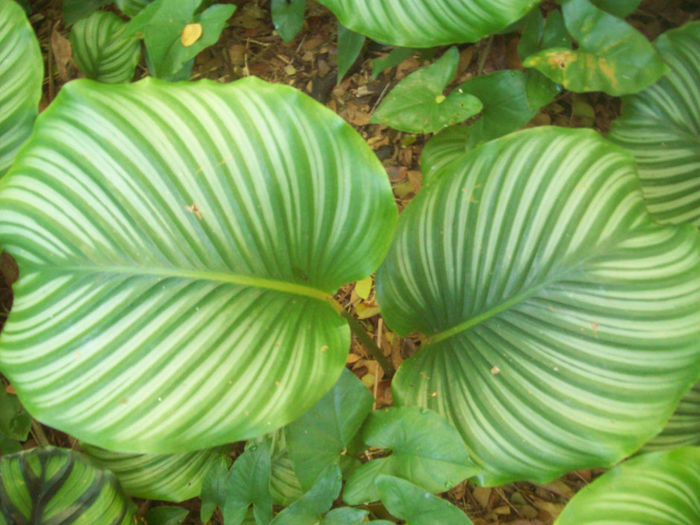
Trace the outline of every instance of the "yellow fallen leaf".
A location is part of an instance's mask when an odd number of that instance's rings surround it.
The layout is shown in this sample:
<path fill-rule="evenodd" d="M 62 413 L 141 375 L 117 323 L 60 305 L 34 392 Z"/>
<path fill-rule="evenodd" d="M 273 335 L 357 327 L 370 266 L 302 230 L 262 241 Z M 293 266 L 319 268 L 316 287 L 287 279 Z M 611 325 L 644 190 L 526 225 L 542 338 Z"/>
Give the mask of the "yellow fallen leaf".
<path fill-rule="evenodd" d="M 372 285 L 372 278 L 371 276 L 364 279 L 357 281 L 355 288 L 357 295 L 364 300 L 368 298 L 370 294 Z"/>
<path fill-rule="evenodd" d="M 181 42 L 184 47 L 189 47 L 196 43 L 201 37 L 203 33 L 203 29 L 201 24 L 197 23 L 186 24 L 181 34 Z"/>

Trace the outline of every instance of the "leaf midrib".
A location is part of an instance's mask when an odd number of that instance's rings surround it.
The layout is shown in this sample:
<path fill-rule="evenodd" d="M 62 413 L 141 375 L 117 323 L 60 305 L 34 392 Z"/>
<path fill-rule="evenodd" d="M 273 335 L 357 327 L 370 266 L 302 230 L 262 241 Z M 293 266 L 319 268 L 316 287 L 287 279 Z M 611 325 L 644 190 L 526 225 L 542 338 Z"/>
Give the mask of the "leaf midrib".
<path fill-rule="evenodd" d="M 125 266 L 70 266 L 57 268 L 53 267 L 35 267 L 31 270 L 38 271 L 44 271 L 48 273 L 97 273 L 139 276 L 154 276 L 166 278 L 179 278 L 244 286 L 269 290 L 307 297 L 326 302 L 332 301 L 332 295 L 324 291 L 308 286 L 291 282 L 265 278 L 255 276 L 205 270 L 191 270 L 159 267 L 155 268 L 137 268 Z"/>

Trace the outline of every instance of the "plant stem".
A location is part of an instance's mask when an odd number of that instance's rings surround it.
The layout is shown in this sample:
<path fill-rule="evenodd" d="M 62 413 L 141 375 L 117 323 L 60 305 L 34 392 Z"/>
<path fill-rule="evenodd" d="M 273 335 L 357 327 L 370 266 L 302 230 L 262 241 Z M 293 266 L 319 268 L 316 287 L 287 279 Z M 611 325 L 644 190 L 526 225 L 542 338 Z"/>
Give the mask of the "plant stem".
<path fill-rule="evenodd" d="M 361 323 L 348 312 L 338 303 L 334 300 L 334 305 L 342 317 L 346 319 L 353 333 L 379 364 L 387 375 L 393 375 L 395 371 L 393 367 L 380 348 L 367 333 Z"/>
<path fill-rule="evenodd" d="M 48 439 L 40 423 L 36 420 L 32 420 L 31 426 L 32 428 L 32 432 L 36 441 L 41 445 L 48 445 L 49 443 Z"/>

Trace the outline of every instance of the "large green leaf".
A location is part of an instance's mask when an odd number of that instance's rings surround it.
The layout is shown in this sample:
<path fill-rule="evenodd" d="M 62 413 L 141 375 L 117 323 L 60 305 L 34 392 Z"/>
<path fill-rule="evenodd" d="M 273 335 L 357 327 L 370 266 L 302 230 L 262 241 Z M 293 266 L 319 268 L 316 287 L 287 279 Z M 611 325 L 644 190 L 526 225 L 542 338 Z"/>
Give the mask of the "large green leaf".
<path fill-rule="evenodd" d="M 425 48 L 456 43 L 475 42 L 486 36 L 497 32 L 524 16 L 528 11 L 538 4 L 540 0 L 501 0 L 497 2 L 490 0 L 433 0 L 429 2 L 422 0 L 319 0 L 319 2 L 329 8 L 345 26 L 378 41 L 400 46 Z"/>
<path fill-rule="evenodd" d="M 700 383 L 697 383 L 681 400 L 672 416 L 661 433 L 656 436 L 644 446 L 644 451 L 651 451 L 671 449 L 690 446 L 696 446 L 700 445 Z"/>
<path fill-rule="evenodd" d="M 490 485 L 521 479 L 543 482 L 579 468 L 613 464 L 633 452 L 662 428 L 682 396 L 700 376 L 700 240 L 694 227 L 658 226 L 645 209 L 633 158 L 592 131 L 542 127 L 515 133 L 485 144 L 448 165 L 404 210 L 392 249 L 377 274 L 377 297 L 387 324 L 402 335 L 415 330 L 428 335 L 427 344 L 401 366 L 391 385 L 396 403 L 422 405 L 444 414 L 460 431 L 475 462 L 485 468 L 480 482 Z"/>
<path fill-rule="evenodd" d="M 689 447 L 673 451 L 646 454 L 621 464 L 581 490 L 571 501 L 556 521 L 554 525 L 601 525 L 605 524 L 626 525 L 697 525 L 700 521 L 700 447 Z"/>
<path fill-rule="evenodd" d="M 377 489 L 386 508 L 394 515 L 404 520 L 407 525 L 472 525 L 466 514 L 450 503 L 427 492 L 421 488 L 405 480 L 390 476 L 381 476 L 376 480 Z"/>
<path fill-rule="evenodd" d="M 380 474 L 390 474 L 407 479 L 432 492 L 443 492 L 481 471 L 469 458 L 466 448 L 458 432 L 441 417 L 431 411 L 414 407 L 395 407 L 373 412 L 367 420 L 362 432 L 365 443 L 374 447 L 390 450 L 392 455 L 369 461 L 357 469 L 348 479 L 343 496 L 346 503 L 353 505 L 380 499 L 374 482 Z"/>
<path fill-rule="evenodd" d="M 38 104 L 42 94 L 43 61 L 37 38 L 22 8 L 12 0 L 0 0 L 0 68 L 0 178 L 12 163 L 19 148 L 25 141 L 30 133 L 38 112 Z"/>
<path fill-rule="evenodd" d="M 80 70 L 86 77 L 103 82 L 112 83 L 128 82 L 133 78 L 135 69 L 141 56 L 141 45 L 139 40 L 133 37 L 128 38 L 123 36 L 127 23 L 113 13 L 102 11 L 98 11 L 79 21 L 73 26 L 70 36 L 74 59 Z"/>
<path fill-rule="evenodd" d="M 656 82 L 668 69 L 646 37 L 623 20 L 596 7 L 588 0 L 561 0 L 566 28 L 580 46 L 574 50 L 567 47 L 546 49 L 531 56 L 524 61 L 524 66 L 536 68 L 552 80 L 575 92 L 603 91 L 612 95 L 635 93 Z"/>
<path fill-rule="evenodd" d="M 171 453 L 202 449 L 266 433 L 299 417 L 332 387 L 343 369 L 350 343 L 347 322 L 336 312 L 330 295 L 342 284 L 366 277 L 378 266 L 388 248 L 397 214 L 386 172 L 359 135 L 332 112 L 293 88 L 269 84 L 251 77 L 226 86 L 211 82 L 170 84 L 151 78 L 129 85 L 109 85 L 83 80 L 67 84 L 39 119 L 33 136 L 9 175 L 0 181 L 0 243 L 18 259 L 21 277 L 15 286 L 15 303 L 0 340 L 0 369 L 10 378 L 26 408 L 39 420 L 103 448 L 134 452 Z"/>
<path fill-rule="evenodd" d="M 113 452 L 83 443 L 82 446 L 86 454 L 95 464 L 114 473 L 118 479 L 125 492 L 129 495 L 142 498 L 177 502 L 199 496 L 203 478 L 207 472 L 222 455 L 221 451 L 213 449 L 177 454 L 132 454 Z"/>
<path fill-rule="evenodd" d="M 623 98 L 622 117 L 614 122 L 608 137 L 632 153 L 636 159 L 644 193 L 649 209 L 660 222 L 675 223 L 689 222 L 700 227 L 700 22 L 693 22 L 681 28 L 670 31 L 661 36 L 655 44 L 664 60 L 672 71 L 657 83 L 636 95 Z"/>
<path fill-rule="evenodd" d="M 68 525 L 131 525 L 135 519 L 135 506 L 123 494 L 115 478 L 110 472 L 97 469 L 81 455 L 73 451 L 51 447 L 42 447 L 0 458 L 0 525 L 32 525 L 37 524 Z"/>
<path fill-rule="evenodd" d="M 337 462 L 348 446 L 372 408 L 374 399 L 368 390 L 349 370 L 345 369 L 334 387 L 306 413 L 287 427 L 286 431 L 288 452 L 302 487 L 308 490 L 326 467 Z"/>

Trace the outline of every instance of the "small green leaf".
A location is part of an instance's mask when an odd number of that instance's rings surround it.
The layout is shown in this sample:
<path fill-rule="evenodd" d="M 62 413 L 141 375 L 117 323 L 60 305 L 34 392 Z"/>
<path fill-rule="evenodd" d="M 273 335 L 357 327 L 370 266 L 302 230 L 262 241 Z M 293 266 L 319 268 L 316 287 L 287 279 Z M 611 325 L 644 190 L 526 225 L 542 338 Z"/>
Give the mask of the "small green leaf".
<path fill-rule="evenodd" d="M 115 2 L 120 11 L 121 11 L 127 16 L 131 18 L 135 16 L 149 4 L 154 0 L 115 0 Z"/>
<path fill-rule="evenodd" d="M 0 434 L 12 440 L 23 441 L 27 439 L 31 427 L 32 417 L 24 408 L 20 402 L 17 396 L 7 393 L 1 382 L 0 384 Z"/>
<path fill-rule="evenodd" d="M 387 69 L 397 66 L 416 52 L 414 48 L 397 47 L 392 50 L 385 58 L 377 59 L 372 62 L 372 79 L 376 79 L 381 73 Z"/>
<path fill-rule="evenodd" d="M 112 2 L 114 0 L 63 0 L 63 17 L 66 27 L 70 26 L 79 20 L 89 15 L 94 11 Z"/>
<path fill-rule="evenodd" d="M 593 4 L 602 9 L 620 18 L 624 18 L 632 13 L 639 7 L 641 0 L 593 0 Z"/>
<path fill-rule="evenodd" d="M 271 12 L 273 24 L 283 40 L 287 42 L 291 41 L 298 33 L 302 29 L 306 5 L 306 0 L 271 0 Z"/>
<path fill-rule="evenodd" d="M 528 57 L 524 62 L 524 66 L 536 68 L 552 80 L 575 92 L 603 91 L 612 95 L 635 93 L 654 83 L 668 71 L 659 54 L 644 36 L 623 20 L 597 8 L 588 0 L 562 0 L 565 27 L 580 46 L 575 51 L 565 47 L 546 49 Z"/>
<path fill-rule="evenodd" d="M 700 447 L 689 447 L 671 451 L 650 453 L 628 460 L 607 472 L 576 494 L 556 521 L 554 525 L 588 525 L 613 523 L 617 525 L 695 525 L 700 523 Z"/>
<path fill-rule="evenodd" d="M 391 91 L 373 115 L 371 122 L 377 124 L 384 124 L 406 132 L 417 133 L 430 133 L 461 122 L 478 113 L 482 108 L 481 102 L 475 97 L 457 88 L 447 97 L 442 93 L 455 76 L 459 60 L 459 53 L 456 47 L 452 47 L 436 62 L 407 76 Z"/>
<path fill-rule="evenodd" d="M 342 477 L 338 464 L 328 466 L 320 475 L 310 490 L 276 516 L 270 525 L 315 525 L 321 520 L 323 515 L 328 511 L 340 492 L 342 484 Z"/>
<path fill-rule="evenodd" d="M 406 521 L 406 525 L 472 525 L 467 515 L 450 503 L 438 497 L 407 481 L 391 476 L 379 476 L 375 483 L 382 502 L 390 513 L 397 517 Z"/>
<path fill-rule="evenodd" d="M 365 40 L 365 36 L 354 32 L 339 23 L 338 26 L 337 70 L 337 82 L 340 83 L 348 71 L 356 61 L 360 54 L 364 45 Z"/>
<path fill-rule="evenodd" d="M 128 82 L 133 78 L 135 69 L 141 56 L 141 44 L 137 38 L 124 36 L 127 23 L 114 13 L 99 11 L 75 23 L 70 34 L 70 40 L 73 51 L 73 57 L 81 72 L 88 78 L 103 82 L 112 83 Z"/>
<path fill-rule="evenodd" d="M 200 516 L 202 522 L 205 523 L 209 521 L 217 507 L 223 508 L 226 503 L 228 492 L 228 483 L 230 460 L 222 456 L 212 465 L 206 473 L 202 482 Z"/>
<path fill-rule="evenodd" d="M 323 470 L 338 461 L 339 457 L 349 444 L 372 409 L 373 397 L 365 386 L 348 370 L 344 369 L 338 381 L 332 389 L 306 413 L 287 427 L 287 447 L 302 487 L 309 489 Z"/>
<path fill-rule="evenodd" d="M 272 497 L 269 490 L 271 470 L 271 452 L 267 443 L 264 441 L 259 443 L 249 444 L 243 454 L 237 458 L 227 477 L 225 502 L 222 508 L 222 512 L 226 525 L 238 525 L 242 523 L 248 511 L 249 506 L 252 505 L 255 518 L 258 523 L 267 524 L 272 518 Z"/>
<path fill-rule="evenodd" d="M 95 524 L 132 525 L 135 521 L 135 505 L 124 495 L 115 478 L 109 471 L 99 470 L 80 454 L 70 450 L 48 447 L 42 447 L 0 457 L 0 497 L 2 504 L 0 508 L 0 522 L 4 525 L 55 524 Z"/>
<path fill-rule="evenodd" d="M 181 525 L 189 514 L 189 511 L 185 508 L 174 506 L 157 506 L 159 507 L 150 508 L 145 515 L 146 521 L 148 525 Z"/>
<path fill-rule="evenodd" d="M 553 48 L 571 48 L 571 40 L 568 34 L 560 11 L 556 10 L 550 11 L 545 21 L 542 15 L 540 8 L 534 10 L 527 16 L 521 39 L 518 45 L 518 55 L 523 60 L 535 53 L 544 49 Z"/>
<path fill-rule="evenodd" d="M 369 511 L 348 507 L 342 507 L 334 509 L 327 513 L 321 521 L 319 525 L 362 525 L 365 521 Z"/>
<path fill-rule="evenodd" d="M 366 443 L 374 447 L 387 449 L 393 451 L 390 456 L 369 461 L 356 470 L 347 481 L 344 493 L 344 501 L 352 505 L 373 501 L 380 497 L 373 482 L 380 474 L 392 474 L 412 481 L 432 492 L 443 492 L 479 472 L 468 456 L 466 447 L 457 431 L 440 416 L 432 411 L 415 407 L 386 408 L 373 412 L 369 417 L 363 429 L 363 438 Z"/>

